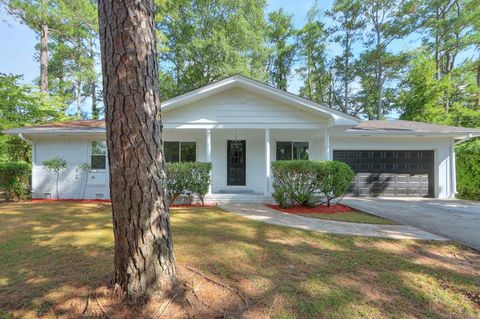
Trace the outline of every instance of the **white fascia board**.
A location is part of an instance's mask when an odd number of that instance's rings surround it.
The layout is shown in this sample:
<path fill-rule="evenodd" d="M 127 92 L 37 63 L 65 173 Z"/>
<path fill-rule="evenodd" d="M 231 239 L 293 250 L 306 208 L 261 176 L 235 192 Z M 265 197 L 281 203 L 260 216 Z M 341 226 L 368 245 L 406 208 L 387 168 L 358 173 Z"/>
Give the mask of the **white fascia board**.
<path fill-rule="evenodd" d="M 268 129 L 283 129 L 287 130 L 292 129 L 296 130 L 301 129 L 314 129 L 314 130 L 327 128 L 327 125 L 323 124 L 313 123 L 309 124 L 301 123 L 302 124 L 294 123 L 166 123 L 162 126 L 167 129 Z"/>
<path fill-rule="evenodd" d="M 20 134 L 27 136 L 38 135 L 91 135 L 106 134 L 106 129 L 90 129 L 86 130 L 80 129 L 74 129 L 52 128 L 19 128 L 17 129 L 13 129 L 1 132 L 4 134 L 9 135 L 19 136 L 17 135 Z"/>
<path fill-rule="evenodd" d="M 475 133 L 463 132 L 446 132 L 424 131 L 401 131 L 379 130 L 371 130 L 359 131 L 348 130 L 341 132 L 339 132 L 335 135 L 342 136 L 359 136 L 363 137 L 368 136 L 420 136 L 424 137 L 435 136 L 445 136 L 459 138 L 464 138 L 469 136 L 473 137 L 480 136 L 480 133 L 476 132 Z"/>

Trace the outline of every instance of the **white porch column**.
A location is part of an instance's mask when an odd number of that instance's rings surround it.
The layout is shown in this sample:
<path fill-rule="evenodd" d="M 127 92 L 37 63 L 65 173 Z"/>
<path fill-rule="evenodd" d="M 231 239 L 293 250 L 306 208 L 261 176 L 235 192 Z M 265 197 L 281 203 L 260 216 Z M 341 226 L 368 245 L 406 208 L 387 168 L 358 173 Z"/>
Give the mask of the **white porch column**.
<path fill-rule="evenodd" d="M 211 162 L 211 131 L 212 130 L 208 129 L 206 131 L 206 162 Z M 213 193 L 212 192 L 211 185 L 211 181 L 209 186 L 208 193 L 209 194 Z M 211 171 L 210 173 L 210 181 L 211 179 Z"/>
<path fill-rule="evenodd" d="M 271 195 L 269 190 L 270 188 L 271 168 L 271 156 L 270 151 L 271 153 L 270 144 L 270 133 L 269 129 L 265 129 L 265 159 L 266 179 L 264 195 L 267 196 Z"/>
<path fill-rule="evenodd" d="M 324 131 L 324 158 L 325 160 L 329 160 L 333 159 L 331 157 L 330 138 L 329 131 L 330 130 L 326 129 Z"/>

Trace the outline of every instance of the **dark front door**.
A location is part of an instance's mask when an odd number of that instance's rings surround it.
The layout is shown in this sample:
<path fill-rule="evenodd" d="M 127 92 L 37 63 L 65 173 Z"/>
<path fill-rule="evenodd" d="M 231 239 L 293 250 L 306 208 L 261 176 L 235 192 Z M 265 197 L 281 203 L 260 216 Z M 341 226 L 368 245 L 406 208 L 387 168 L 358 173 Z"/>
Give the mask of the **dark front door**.
<path fill-rule="evenodd" d="M 227 140 L 227 185 L 236 186 L 242 186 L 246 185 L 246 164 L 245 166 L 246 158 L 246 140 Z"/>
<path fill-rule="evenodd" d="M 421 151 L 415 151 L 393 150 L 386 151 L 354 150 L 334 150 L 333 155 L 333 159 L 345 162 L 351 166 L 355 173 L 355 178 L 348 191 L 349 194 L 359 196 L 409 196 L 430 197 L 434 197 L 434 151 L 427 150 Z"/>

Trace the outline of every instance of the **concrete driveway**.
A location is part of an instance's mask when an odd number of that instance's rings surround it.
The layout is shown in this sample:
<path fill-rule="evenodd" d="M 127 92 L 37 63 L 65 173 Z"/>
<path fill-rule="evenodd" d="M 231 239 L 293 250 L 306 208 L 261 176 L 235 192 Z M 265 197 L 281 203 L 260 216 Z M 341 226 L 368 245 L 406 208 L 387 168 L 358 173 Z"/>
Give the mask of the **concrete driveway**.
<path fill-rule="evenodd" d="M 345 198 L 342 203 L 363 211 L 412 226 L 459 242 L 474 249 L 480 250 L 480 203 L 460 200 L 447 200 L 416 198 Z"/>

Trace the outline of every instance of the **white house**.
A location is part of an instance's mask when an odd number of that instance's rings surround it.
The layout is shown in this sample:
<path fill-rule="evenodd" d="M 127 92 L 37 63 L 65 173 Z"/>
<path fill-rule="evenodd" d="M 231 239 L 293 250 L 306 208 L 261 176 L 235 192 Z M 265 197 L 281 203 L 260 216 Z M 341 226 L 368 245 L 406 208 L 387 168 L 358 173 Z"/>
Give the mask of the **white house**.
<path fill-rule="evenodd" d="M 167 161 L 207 161 L 213 164 L 210 200 L 234 199 L 241 200 L 262 200 L 271 193 L 271 162 L 277 160 L 301 159 L 320 160 L 340 160 L 349 163 L 357 174 L 349 191 L 352 195 L 389 196 L 428 196 L 440 198 L 449 198 L 455 195 L 455 144 L 480 134 L 480 130 L 404 121 L 363 121 L 292 94 L 239 75 L 235 75 L 168 100 L 162 103 L 162 114 L 164 129 L 164 148 Z M 84 120 L 12 129 L 3 133 L 19 136 L 31 142 L 33 147 L 32 194 L 34 198 L 48 198 L 56 196 L 53 175 L 41 165 L 44 160 L 54 157 L 61 157 L 69 163 L 67 169 L 62 171 L 60 181 L 60 198 L 81 198 L 86 184 L 86 198 L 109 198 L 108 163 L 106 159 L 105 124 L 103 120 Z M 83 163 L 91 164 L 94 171 L 88 177 L 88 182 L 76 168 Z"/>

